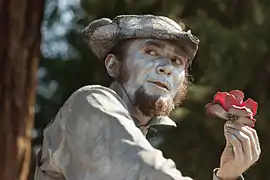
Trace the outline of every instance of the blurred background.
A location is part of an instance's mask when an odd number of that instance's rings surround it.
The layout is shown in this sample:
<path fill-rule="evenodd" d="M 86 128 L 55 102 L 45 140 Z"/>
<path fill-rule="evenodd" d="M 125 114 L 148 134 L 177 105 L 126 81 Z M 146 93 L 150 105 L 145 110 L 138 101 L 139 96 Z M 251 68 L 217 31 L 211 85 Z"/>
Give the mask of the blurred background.
<path fill-rule="evenodd" d="M 270 14 L 270 1 L 266 0 L 145 0 L 46 0 L 43 5 L 36 3 L 34 9 L 43 6 L 40 28 L 41 32 L 40 41 L 41 50 L 36 73 L 37 85 L 35 89 L 34 120 L 31 127 L 31 160 L 29 172 L 28 179 L 32 180 L 35 166 L 35 156 L 42 142 L 42 132 L 51 119 L 55 116 L 60 107 L 73 92 L 82 86 L 94 84 L 108 85 L 109 80 L 104 68 L 104 64 L 94 56 L 82 39 L 81 30 L 90 22 L 95 19 L 104 17 L 111 18 L 121 14 L 149 14 L 169 16 L 187 29 L 191 29 L 193 33 L 200 39 L 199 51 L 190 69 L 191 83 L 187 98 L 183 105 L 174 111 L 171 116 L 178 123 L 178 128 L 162 130 L 157 133 L 151 133 L 148 137 L 152 144 L 163 151 L 165 156 L 174 160 L 183 174 L 199 180 L 208 180 L 212 178 L 212 172 L 214 168 L 219 167 L 219 159 L 224 147 L 225 140 L 223 134 L 223 121 L 207 117 L 205 110 L 205 105 L 212 100 L 214 94 L 218 91 L 227 91 L 238 89 L 244 92 L 246 97 L 252 98 L 259 103 L 258 113 L 255 117 L 257 121 L 255 126 L 261 142 L 262 153 L 259 161 L 244 174 L 245 180 L 270 179 L 270 153 L 269 133 L 270 123 L 270 24 L 269 18 Z M 9 127 L 13 127 L 11 122 Z"/>

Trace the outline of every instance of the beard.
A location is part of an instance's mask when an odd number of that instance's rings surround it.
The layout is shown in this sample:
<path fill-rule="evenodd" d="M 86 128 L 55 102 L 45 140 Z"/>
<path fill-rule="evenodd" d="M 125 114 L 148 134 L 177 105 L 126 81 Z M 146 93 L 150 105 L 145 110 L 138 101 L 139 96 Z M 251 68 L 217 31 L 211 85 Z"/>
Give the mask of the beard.
<path fill-rule="evenodd" d="M 144 87 L 140 86 L 136 91 L 134 95 L 135 95 L 134 104 L 143 114 L 149 117 L 165 116 L 169 116 L 169 115 L 174 108 L 181 105 L 185 99 L 189 85 L 188 76 L 187 72 L 183 83 L 180 86 L 175 96 L 174 97 L 168 96 L 164 96 L 166 97 L 156 94 L 151 94 L 147 93 Z M 126 67 L 122 63 L 120 74 L 117 81 L 123 84 L 128 81 L 129 77 L 129 74 Z"/>
<path fill-rule="evenodd" d="M 184 81 L 180 86 L 176 94 L 174 97 L 168 96 L 163 96 L 155 94 L 152 95 L 146 92 L 146 91 L 141 85 L 140 89 L 139 87 L 135 93 L 135 104 L 143 114 L 149 117 L 165 116 L 169 116 L 169 115 L 174 108 L 181 105 L 185 99 L 189 85 L 189 81 L 186 77 Z"/>
<path fill-rule="evenodd" d="M 149 117 L 166 116 L 168 116 L 170 113 L 174 108 L 175 104 L 172 97 L 166 97 L 158 95 L 153 94 L 153 95 L 148 94 L 145 89 L 141 86 L 135 93 L 135 106 L 145 115 Z"/>

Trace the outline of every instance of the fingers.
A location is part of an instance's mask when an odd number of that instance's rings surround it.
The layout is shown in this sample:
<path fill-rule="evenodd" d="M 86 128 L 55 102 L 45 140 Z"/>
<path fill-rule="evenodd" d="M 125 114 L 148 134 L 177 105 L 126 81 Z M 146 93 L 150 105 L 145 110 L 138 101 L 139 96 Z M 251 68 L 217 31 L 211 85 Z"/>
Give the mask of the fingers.
<path fill-rule="evenodd" d="M 255 156 L 257 156 L 257 160 L 255 157 L 256 161 L 257 161 L 261 153 L 261 150 L 258 136 L 256 130 L 252 128 L 247 126 L 246 128 L 252 133 L 254 140 L 255 145 L 254 143 L 255 149 Z"/>
<path fill-rule="evenodd" d="M 254 154 L 252 153 L 256 151 L 256 142 L 255 137 L 254 137 L 252 132 L 248 129 L 248 126 L 244 126 L 239 124 L 230 124 L 229 122 L 228 126 L 235 129 L 235 130 L 239 130 L 249 137 L 250 141 L 250 144 L 252 152 L 251 156 L 252 155 Z"/>
<path fill-rule="evenodd" d="M 225 133 L 224 131 L 226 139 L 226 140 L 230 142 L 227 144 L 231 144 L 233 148 L 233 150 L 234 158 L 239 161 L 239 160 L 243 159 L 243 151 L 241 143 L 235 135 L 229 130 L 225 129 Z"/>
<path fill-rule="evenodd" d="M 239 156 L 239 160 L 244 160 L 244 159 L 249 161 L 249 163 L 252 159 L 252 151 L 251 144 L 249 136 L 248 136 L 244 133 L 243 132 L 229 126 L 226 126 L 225 131 L 229 132 L 230 134 L 234 135 L 235 138 L 236 136 L 236 140 L 234 141 L 238 140 L 238 142 L 234 144 L 232 143 L 233 146 L 235 151 L 240 153 Z"/>
<path fill-rule="evenodd" d="M 233 134 L 240 142 L 243 149 L 244 156 L 247 163 L 252 164 L 257 161 L 259 157 L 261 152 L 260 147 L 259 140 L 255 129 L 240 124 L 227 122 L 225 126 L 225 130 Z"/>

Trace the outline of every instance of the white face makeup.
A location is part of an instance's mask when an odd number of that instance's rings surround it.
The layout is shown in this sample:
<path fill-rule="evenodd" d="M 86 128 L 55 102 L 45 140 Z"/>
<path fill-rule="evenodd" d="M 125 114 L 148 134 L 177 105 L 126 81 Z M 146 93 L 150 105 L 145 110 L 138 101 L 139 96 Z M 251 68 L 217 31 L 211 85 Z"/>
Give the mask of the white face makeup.
<path fill-rule="evenodd" d="M 168 41 L 149 39 L 135 39 L 129 41 L 121 51 L 125 51 L 121 58 L 117 52 L 115 57 L 113 54 L 108 55 L 105 60 L 105 64 L 109 75 L 115 78 L 123 86 L 132 102 L 132 103 L 145 117 L 167 116 L 175 106 L 175 103 L 181 103 L 181 99 L 186 91 L 184 84 L 186 76 L 185 73 L 187 65 L 188 57 L 180 47 L 174 43 Z M 117 56 L 122 59 L 116 59 Z M 130 103 L 127 100 L 126 103 Z"/>
<path fill-rule="evenodd" d="M 180 47 L 166 41 L 149 39 L 136 39 L 131 42 L 128 47 L 125 55 L 124 64 L 125 72 L 128 77 L 126 82 L 122 82 L 125 88 L 132 99 L 134 99 L 134 94 L 138 88 L 143 87 L 146 93 L 150 95 L 159 96 L 163 98 L 171 98 L 173 99 L 182 83 L 184 82 L 185 78 L 185 69 L 188 59 L 188 58 L 184 52 Z"/>

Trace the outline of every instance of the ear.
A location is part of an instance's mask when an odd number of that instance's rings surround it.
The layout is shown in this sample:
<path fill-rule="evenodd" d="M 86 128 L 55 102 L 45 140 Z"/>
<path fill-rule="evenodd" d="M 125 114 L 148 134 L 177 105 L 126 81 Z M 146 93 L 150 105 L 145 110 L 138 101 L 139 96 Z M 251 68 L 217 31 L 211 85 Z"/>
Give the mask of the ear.
<path fill-rule="evenodd" d="M 120 62 L 116 59 L 115 55 L 111 54 L 109 54 L 105 59 L 105 66 L 107 71 L 109 75 L 110 76 L 114 78 L 117 78 L 120 72 Z"/>

